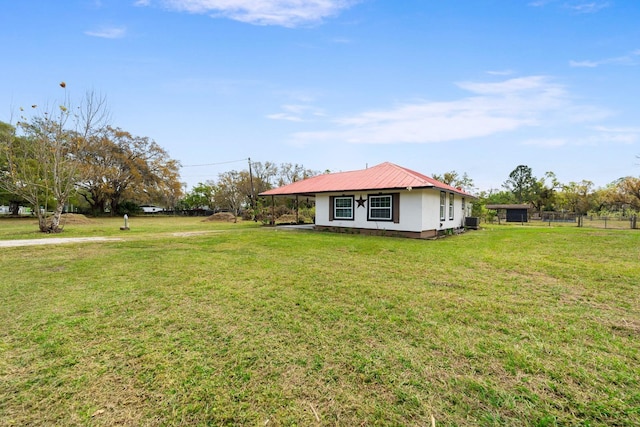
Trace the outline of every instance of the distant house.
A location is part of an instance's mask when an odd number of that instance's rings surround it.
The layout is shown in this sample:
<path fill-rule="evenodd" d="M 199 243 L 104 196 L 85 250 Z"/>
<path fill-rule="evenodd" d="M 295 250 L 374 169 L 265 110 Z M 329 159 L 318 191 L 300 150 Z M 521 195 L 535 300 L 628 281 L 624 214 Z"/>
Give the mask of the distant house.
<path fill-rule="evenodd" d="M 146 206 L 140 206 L 140 207 L 144 213 L 156 213 L 164 211 L 164 208 L 156 206 L 150 206 L 144 205 Z"/>
<path fill-rule="evenodd" d="M 260 196 L 305 197 L 315 197 L 316 208 L 315 228 L 337 231 L 348 231 L 420 238 L 429 238 L 464 227 L 464 221 L 471 211 L 471 203 L 476 199 L 471 194 L 409 169 L 387 162 L 363 170 L 326 174 L 313 177 L 261 193 Z"/>
<path fill-rule="evenodd" d="M 30 207 L 19 206 L 18 209 L 18 215 L 28 215 L 32 214 L 32 211 Z M 10 206 L 2 205 L 4 206 L 0 206 L 0 215 L 9 215 L 12 213 L 11 210 L 11 206 Z"/>

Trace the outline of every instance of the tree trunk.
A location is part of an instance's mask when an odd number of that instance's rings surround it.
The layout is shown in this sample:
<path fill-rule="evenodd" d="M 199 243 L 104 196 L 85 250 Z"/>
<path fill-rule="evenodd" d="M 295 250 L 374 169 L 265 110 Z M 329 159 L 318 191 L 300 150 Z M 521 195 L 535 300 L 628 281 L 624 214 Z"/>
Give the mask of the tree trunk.
<path fill-rule="evenodd" d="M 43 209 L 39 206 L 34 206 L 37 215 L 39 227 L 40 232 L 49 232 L 47 222 L 46 213 L 46 209 Z"/>
<path fill-rule="evenodd" d="M 18 216 L 19 214 L 19 202 L 15 201 L 10 201 L 9 206 L 9 210 L 11 215 L 14 216 Z"/>
<path fill-rule="evenodd" d="M 47 214 L 46 209 L 37 208 L 37 214 L 39 226 L 39 230 L 44 233 L 59 233 L 63 231 L 62 227 L 60 227 L 60 221 L 64 206 L 63 202 L 62 204 L 57 205 L 51 218 L 50 221 L 47 218 Z"/>
<path fill-rule="evenodd" d="M 60 227 L 60 221 L 61 217 L 64 207 L 64 203 L 58 203 L 51 219 L 50 230 L 51 233 L 57 233 L 62 232 L 62 227 Z"/>

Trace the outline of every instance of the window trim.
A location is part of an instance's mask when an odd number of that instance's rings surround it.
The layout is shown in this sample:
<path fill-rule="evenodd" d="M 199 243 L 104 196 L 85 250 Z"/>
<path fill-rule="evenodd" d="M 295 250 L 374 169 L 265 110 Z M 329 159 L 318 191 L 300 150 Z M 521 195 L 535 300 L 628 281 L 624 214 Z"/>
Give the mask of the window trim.
<path fill-rule="evenodd" d="M 368 196 L 367 219 L 369 221 L 379 221 L 390 222 L 394 221 L 395 204 L 394 201 L 395 198 L 393 194 L 377 194 L 373 195 L 369 194 Z M 388 198 L 389 202 L 389 207 L 372 207 L 372 203 L 373 199 L 380 199 L 383 198 Z M 371 213 L 372 209 L 388 210 L 389 216 L 384 218 L 376 217 L 372 217 Z"/>
<path fill-rule="evenodd" d="M 449 220 L 454 220 L 454 193 L 450 192 L 452 193 L 449 193 Z"/>
<path fill-rule="evenodd" d="M 354 206 L 355 202 L 355 196 L 333 196 L 331 203 L 332 216 L 332 220 L 336 220 L 353 221 L 355 218 L 355 210 Z M 337 200 L 350 200 L 350 206 L 349 208 L 351 213 L 350 217 L 342 216 L 337 215 Z M 340 209 L 348 209 L 341 205 Z"/>
<path fill-rule="evenodd" d="M 446 217 L 446 207 L 445 209 L 446 203 L 446 192 L 444 191 L 440 191 L 440 219 L 441 221 L 445 221 Z"/>

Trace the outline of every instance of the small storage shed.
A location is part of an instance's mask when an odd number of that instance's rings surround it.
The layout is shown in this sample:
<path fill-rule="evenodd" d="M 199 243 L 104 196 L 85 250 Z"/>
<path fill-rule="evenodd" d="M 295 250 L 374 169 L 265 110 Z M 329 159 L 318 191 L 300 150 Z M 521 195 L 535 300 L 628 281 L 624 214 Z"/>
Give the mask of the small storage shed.
<path fill-rule="evenodd" d="M 506 222 L 528 222 L 528 212 L 531 207 L 529 204 L 488 204 L 485 206 L 487 209 L 498 210 L 498 216 L 500 219 L 501 211 L 505 211 L 505 216 Z"/>

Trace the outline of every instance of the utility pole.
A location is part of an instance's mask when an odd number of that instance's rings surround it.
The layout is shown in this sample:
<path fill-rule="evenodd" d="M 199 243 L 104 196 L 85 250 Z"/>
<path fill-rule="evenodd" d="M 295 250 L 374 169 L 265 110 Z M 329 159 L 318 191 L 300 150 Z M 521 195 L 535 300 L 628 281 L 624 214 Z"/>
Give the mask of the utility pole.
<path fill-rule="evenodd" d="M 251 201 L 250 205 L 253 210 L 255 208 L 254 203 L 255 196 L 254 191 L 254 185 L 253 181 L 252 170 L 251 160 L 252 159 L 248 158 L 249 171 L 250 179 L 251 193 L 250 197 Z"/>

